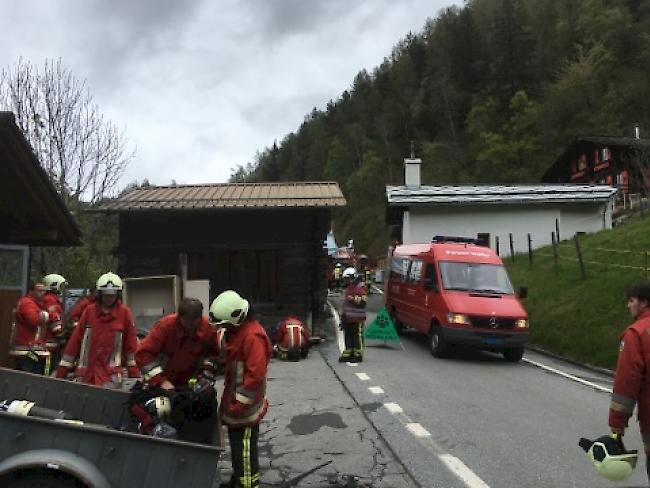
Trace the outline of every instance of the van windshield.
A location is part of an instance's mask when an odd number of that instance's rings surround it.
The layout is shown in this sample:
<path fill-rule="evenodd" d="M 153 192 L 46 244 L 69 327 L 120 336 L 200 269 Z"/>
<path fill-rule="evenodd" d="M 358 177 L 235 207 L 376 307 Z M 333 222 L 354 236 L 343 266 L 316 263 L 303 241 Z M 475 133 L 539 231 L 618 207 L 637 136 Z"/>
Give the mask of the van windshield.
<path fill-rule="evenodd" d="M 475 263 L 451 262 L 440 262 L 440 269 L 443 285 L 446 290 L 460 290 L 481 293 L 514 294 L 513 288 L 506 271 L 502 265 L 498 265 Z"/>

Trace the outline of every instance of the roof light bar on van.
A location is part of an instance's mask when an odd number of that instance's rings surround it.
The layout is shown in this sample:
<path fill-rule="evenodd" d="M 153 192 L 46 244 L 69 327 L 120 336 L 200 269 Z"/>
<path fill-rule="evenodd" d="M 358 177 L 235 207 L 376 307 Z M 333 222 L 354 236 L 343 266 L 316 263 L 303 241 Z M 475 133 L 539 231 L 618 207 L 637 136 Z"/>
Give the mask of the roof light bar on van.
<path fill-rule="evenodd" d="M 467 237 L 449 236 L 443 236 L 437 235 L 432 237 L 432 243 L 436 243 L 449 242 L 458 243 L 473 244 L 482 246 L 486 246 L 485 240 L 481 239 L 471 238 Z"/>

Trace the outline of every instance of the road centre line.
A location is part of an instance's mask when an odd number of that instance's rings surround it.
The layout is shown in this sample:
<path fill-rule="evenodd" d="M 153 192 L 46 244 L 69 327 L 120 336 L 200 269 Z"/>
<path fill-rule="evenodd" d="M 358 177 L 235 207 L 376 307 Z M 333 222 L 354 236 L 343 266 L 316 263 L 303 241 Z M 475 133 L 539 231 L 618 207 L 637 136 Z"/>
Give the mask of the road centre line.
<path fill-rule="evenodd" d="M 356 363 L 346 362 L 347 365 L 351 367 L 358 367 L 358 363 Z"/>
<path fill-rule="evenodd" d="M 440 454 L 438 458 L 470 488 L 489 488 L 489 486 L 480 478 L 475 474 L 459 459 L 449 454 Z"/>
<path fill-rule="evenodd" d="M 522 361 L 547 371 L 561 376 L 571 380 L 577 382 L 595 389 L 602 392 L 607 393 L 612 393 L 612 389 L 604 387 L 576 376 L 551 367 L 535 361 L 523 357 Z"/>
<path fill-rule="evenodd" d="M 402 413 L 403 411 L 402 407 L 396 403 L 388 402 L 390 403 L 384 403 L 384 407 L 391 413 L 393 414 Z"/>
<path fill-rule="evenodd" d="M 355 373 L 356 376 L 362 381 L 369 381 L 370 379 L 370 378 L 366 373 L 362 372 L 360 373 Z"/>
<path fill-rule="evenodd" d="M 372 386 L 374 387 L 369 387 L 368 390 L 372 393 L 376 395 L 384 394 L 384 390 L 381 387 L 377 386 Z"/>
<path fill-rule="evenodd" d="M 421 424 L 415 422 L 411 422 L 406 424 L 406 428 L 414 435 L 417 437 L 430 437 L 431 433 L 424 428 Z"/>

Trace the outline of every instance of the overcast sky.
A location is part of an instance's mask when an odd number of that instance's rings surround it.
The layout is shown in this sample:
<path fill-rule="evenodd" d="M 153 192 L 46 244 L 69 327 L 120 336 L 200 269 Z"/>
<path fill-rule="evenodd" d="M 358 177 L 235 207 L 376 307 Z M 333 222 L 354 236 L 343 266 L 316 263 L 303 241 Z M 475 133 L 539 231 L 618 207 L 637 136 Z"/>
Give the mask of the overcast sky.
<path fill-rule="evenodd" d="M 40 66 L 46 58 L 59 58 L 79 78 L 85 80 L 101 111 L 115 124 L 126 129 L 126 137 L 136 149 L 136 156 L 122 179 L 121 186 L 147 177 L 152 184 L 216 182 L 225 182 L 236 165 L 254 161 L 255 154 L 296 129 L 313 107 L 322 109 L 330 99 L 336 100 L 363 67 L 371 71 L 409 31 L 420 32 L 428 17 L 436 17 L 440 9 L 460 1 L 442 0 L 143 0 L 0 0 L 0 30 L 3 34 L 0 65 L 13 65 L 20 56 Z"/>

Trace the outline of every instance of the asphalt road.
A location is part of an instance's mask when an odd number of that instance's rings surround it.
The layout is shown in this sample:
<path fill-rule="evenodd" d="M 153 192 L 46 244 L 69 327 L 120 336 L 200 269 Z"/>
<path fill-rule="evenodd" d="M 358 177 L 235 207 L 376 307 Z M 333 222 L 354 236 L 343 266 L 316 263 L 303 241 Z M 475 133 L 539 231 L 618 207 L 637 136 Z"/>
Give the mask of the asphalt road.
<path fill-rule="evenodd" d="M 488 352 L 459 349 L 448 359 L 437 359 L 430 355 L 425 338 L 415 333 L 406 333 L 400 344 L 386 345 L 369 340 L 363 364 L 338 363 L 338 345 L 332 340 L 322 351 L 341 381 L 393 451 L 422 487 L 536 488 L 605 487 L 614 485 L 598 476 L 577 444 L 579 437 L 595 438 L 608 432 L 607 417 L 612 379 L 606 375 L 539 354 L 527 351 L 521 363 L 507 363 L 500 355 Z M 645 460 L 641 459 L 633 476 L 624 483 L 625 487 L 648 486 L 645 471 Z M 643 449 L 635 418 L 625 438 L 628 449 Z M 383 303 L 383 296 L 374 293 L 369 300 L 369 323 Z M 330 297 L 331 305 L 338 307 L 340 298 Z"/>

